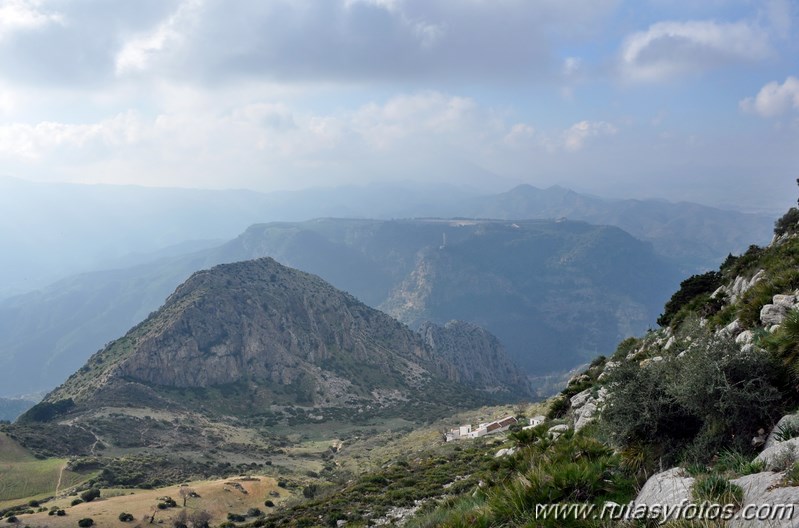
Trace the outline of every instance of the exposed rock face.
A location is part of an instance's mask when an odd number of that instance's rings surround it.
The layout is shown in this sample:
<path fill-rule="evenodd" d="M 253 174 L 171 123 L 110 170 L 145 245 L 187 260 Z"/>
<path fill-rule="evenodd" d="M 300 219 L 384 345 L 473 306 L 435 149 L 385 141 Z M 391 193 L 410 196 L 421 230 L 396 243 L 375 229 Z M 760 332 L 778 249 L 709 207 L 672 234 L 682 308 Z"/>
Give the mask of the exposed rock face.
<path fill-rule="evenodd" d="M 780 294 L 772 296 L 772 304 L 766 304 L 761 308 L 760 317 L 761 322 L 765 325 L 779 325 L 783 323 L 789 312 L 799 307 L 797 303 L 797 296 L 792 294 Z"/>
<path fill-rule="evenodd" d="M 767 472 L 762 472 L 744 476 L 730 481 L 741 487 L 744 493 L 743 506 L 752 505 L 757 508 L 763 505 L 796 504 L 799 500 L 799 487 L 782 487 L 783 475 L 779 473 Z M 797 518 L 799 518 L 799 510 L 795 510 L 791 518 L 769 520 L 761 523 L 770 527 L 782 527 L 787 528 L 796 526 Z M 740 519 L 734 519 L 727 524 L 731 528 L 745 527 L 762 524 L 756 521 Z"/>
<path fill-rule="evenodd" d="M 426 339 L 384 313 L 367 306 L 315 276 L 280 265 L 270 258 L 219 266 L 193 275 L 170 296 L 164 306 L 141 324 L 91 358 L 88 364 L 48 397 L 48 402 L 68 398 L 97 405 L 109 399 L 123 405 L 132 393 L 157 405 L 162 399 L 158 392 L 163 389 L 204 389 L 220 386 L 237 386 L 241 398 L 246 398 L 248 390 L 278 391 L 291 401 L 313 405 L 346 406 L 356 400 L 381 405 L 422 397 L 419 390 L 432 384 L 474 380 L 480 374 L 488 386 L 507 374 L 516 385 L 504 385 L 508 393 L 525 386 L 494 337 L 476 327 L 459 324 L 437 330 L 431 328 Z M 464 361 L 457 355 L 461 349 L 468 355 Z M 495 368 L 500 369 L 496 377 L 488 374 Z M 268 403 L 268 394 L 259 401 Z M 435 351 L 440 342 L 443 352 Z"/>
<path fill-rule="evenodd" d="M 575 395 L 570 399 L 571 409 L 574 420 L 574 428 L 577 432 L 595 420 L 605 401 L 608 391 L 604 386 L 595 395 L 592 389 L 587 389 Z"/>
<path fill-rule="evenodd" d="M 495 336 L 475 324 L 459 321 L 451 321 L 442 326 L 427 322 L 420 324 L 419 332 L 426 345 L 433 350 L 436 358 L 444 361 L 450 367 L 449 378 L 459 382 L 469 384 L 475 388 L 492 392 L 505 392 L 512 391 L 518 394 L 525 394 L 529 392 L 529 386 L 525 376 L 517 366 L 509 360 L 502 345 Z"/>
<path fill-rule="evenodd" d="M 691 489 L 695 480 L 688 476 L 687 472 L 682 468 L 676 467 L 654 475 L 648 479 L 636 498 L 634 503 L 639 504 L 667 506 L 674 506 L 682 503 L 691 501 Z"/>

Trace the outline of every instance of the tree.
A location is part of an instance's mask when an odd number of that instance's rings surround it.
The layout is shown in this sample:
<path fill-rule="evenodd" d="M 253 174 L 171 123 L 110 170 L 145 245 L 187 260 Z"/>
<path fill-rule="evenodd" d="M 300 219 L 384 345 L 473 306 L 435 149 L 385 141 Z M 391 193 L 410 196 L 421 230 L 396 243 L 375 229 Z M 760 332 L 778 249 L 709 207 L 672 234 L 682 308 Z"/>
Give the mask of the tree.
<path fill-rule="evenodd" d="M 180 496 L 183 500 L 183 506 L 185 509 L 187 502 L 187 498 L 192 497 L 197 494 L 196 493 L 194 489 L 187 487 L 181 487 L 179 493 Z"/>
<path fill-rule="evenodd" d="M 209 524 L 212 517 L 210 513 L 204 510 L 196 511 L 190 515 L 190 520 L 192 528 L 209 528 Z"/>

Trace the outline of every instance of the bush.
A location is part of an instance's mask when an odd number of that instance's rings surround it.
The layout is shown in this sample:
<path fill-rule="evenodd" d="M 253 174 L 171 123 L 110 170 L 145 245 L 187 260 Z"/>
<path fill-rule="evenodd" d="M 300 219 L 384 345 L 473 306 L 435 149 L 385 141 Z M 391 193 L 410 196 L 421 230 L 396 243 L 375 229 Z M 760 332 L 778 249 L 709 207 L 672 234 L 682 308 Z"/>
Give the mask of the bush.
<path fill-rule="evenodd" d="M 84 518 L 78 521 L 78 526 L 82 528 L 86 528 L 89 527 L 94 526 L 94 522 L 93 519 L 89 518 Z"/>
<path fill-rule="evenodd" d="M 121 522 L 130 522 L 134 520 L 134 516 L 132 514 L 125 512 L 121 512 L 118 517 Z"/>
<path fill-rule="evenodd" d="M 228 513 L 227 516 L 228 521 L 235 522 L 242 522 L 246 521 L 246 517 L 242 515 L 233 513 Z"/>
<path fill-rule="evenodd" d="M 610 439 L 621 448 L 633 448 L 663 454 L 665 464 L 674 464 L 680 459 L 699 462 L 707 461 L 723 449 L 731 448 L 741 452 L 752 452 L 749 440 L 763 424 L 771 422 L 783 412 L 784 402 L 781 390 L 786 381 L 780 365 L 770 354 L 754 351 L 743 354 L 731 338 L 696 335 L 693 341 L 698 344 L 683 357 L 651 364 L 643 369 L 633 362 L 625 362 L 608 374 L 608 384 L 613 386 L 601 418 L 601 425 Z"/>
<path fill-rule="evenodd" d="M 774 229 L 774 235 L 781 236 L 787 233 L 795 233 L 799 224 L 799 209 L 792 207 L 779 219 L 775 222 Z"/>
<path fill-rule="evenodd" d="M 562 418 L 565 416 L 569 409 L 570 405 L 569 399 L 562 395 L 558 395 L 553 399 L 549 409 L 548 410 L 546 416 L 547 419 L 552 420 Z"/>
<path fill-rule="evenodd" d="M 264 504 L 265 506 L 270 508 L 274 508 L 275 505 L 273 501 L 271 500 L 266 500 Z"/>
<path fill-rule="evenodd" d="M 679 290 L 673 294 L 669 301 L 665 305 L 663 314 L 660 315 L 657 322 L 661 327 L 669 326 L 674 318 L 681 310 L 685 306 L 695 299 L 704 294 L 710 294 L 722 285 L 722 275 L 718 272 L 712 271 L 702 274 L 692 276 L 681 282 Z"/>
<path fill-rule="evenodd" d="M 80 498 L 85 502 L 90 502 L 95 499 L 100 497 L 100 490 L 96 488 L 91 488 L 87 490 L 80 494 Z"/>
<path fill-rule="evenodd" d="M 82 499 L 78 498 L 71 500 L 71 506 L 75 506 L 84 502 Z"/>
<path fill-rule="evenodd" d="M 695 500 L 699 502 L 704 501 L 722 505 L 733 504 L 739 507 L 743 504 L 743 491 L 741 487 L 730 482 L 722 476 L 717 474 L 712 474 L 698 477 L 695 481 L 692 488 L 692 494 Z"/>

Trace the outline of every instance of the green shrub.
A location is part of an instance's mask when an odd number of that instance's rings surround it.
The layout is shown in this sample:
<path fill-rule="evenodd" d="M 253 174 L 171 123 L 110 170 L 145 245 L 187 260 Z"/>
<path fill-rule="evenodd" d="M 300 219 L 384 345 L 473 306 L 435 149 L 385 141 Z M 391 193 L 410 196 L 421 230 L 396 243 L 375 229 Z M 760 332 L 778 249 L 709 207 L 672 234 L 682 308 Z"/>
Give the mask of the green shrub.
<path fill-rule="evenodd" d="M 85 491 L 80 494 L 80 498 L 85 502 L 90 502 L 97 498 L 99 498 L 101 493 L 99 489 L 95 488 L 91 488 Z"/>
<path fill-rule="evenodd" d="M 799 224 L 799 209 L 792 207 L 779 219 L 775 222 L 774 231 L 774 235 L 781 236 L 787 233 L 795 233 Z"/>
<path fill-rule="evenodd" d="M 134 520 L 134 516 L 131 514 L 126 512 L 122 512 L 121 514 L 120 512 L 118 519 L 122 522 L 130 522 Z"/>
<path fill-rule="evenodd" d="M 246 517 L 243 515 L 232 513 L 228 513 L 227 516 L 228 521 L 235 522 L 242 522 L 246 521 Z"/>
<path fill-rule="evenodd" d="M 748 453 L 752 448 L 748 441 L 763 423 L 773 421 L 784 410 L 783 390 L 786 386 L 786 379 L 780 365 L 770 354 L 753 351 L 743 354 L 731 338 L 697 334 L 692 341 L 698 345 L 681 358 L 654 363 L 642 368 L 633 362 L 625 362 L 608 374 L 608 384 L 614 387 L 609 396 L 601 418 L 602 429 L 609 438 L 621 448 L 635 447 L 663 454 L 665 464 L 677 463 L 680 458 L 690 461 L 705 462 L 724 449 L 729 448 Z"/>
<path fill-rule="evenodd" d="M 794 438 L 799 437 L 799 423 L 788 421 L 788 422 L 778 426 L 775 432 L 775 439 L 781 442 L 789 440 Z"/>
<path fill-rule="evenodd" d="M 86 528 L 89 527 L 94 526 L 94 522 L 93 519 L 89 518 L 83 518 L 78 521 L 78 526 L 82 528 Z"/>
<path fill-rule="evenodd" d="M 71 500 L 71 506 L 75 506 L 84 502 L 82 499 L 78 498 Z"/>
<path fill-rule="evenodd" d="M 665 305 L 663 315 L 662 313 L 656 322 L 663 327 L 671 325 L 673 319 L 683 307 L 687 305 L 696 298 L 704 294 L 710 294 L 722 284 L 722 275 L 718 272 L 712 271 L 702 274 L 692 276 L 681 282 L 679 290 L 673 294 L 669 301 Z"/>
<path fill-rule="evenodd" d="M 558 395 L 552 399 L 551 404 L 546 414 L 546 418 L 552 420 L 562 418 L 566 415 L 570 407 L 569 399 L 562 395 Z"/>
<path fill-rule="evenodd" d="M 718 504 L 733 504 L 739 507 L 743 504 L 743 491 L 741 487 L 730 482 L 722 476 L 717 474 L 711 474 L 699 477 L 694 482 L 692 489 L 692 495 L 697 502 L 706 501 Z"/>

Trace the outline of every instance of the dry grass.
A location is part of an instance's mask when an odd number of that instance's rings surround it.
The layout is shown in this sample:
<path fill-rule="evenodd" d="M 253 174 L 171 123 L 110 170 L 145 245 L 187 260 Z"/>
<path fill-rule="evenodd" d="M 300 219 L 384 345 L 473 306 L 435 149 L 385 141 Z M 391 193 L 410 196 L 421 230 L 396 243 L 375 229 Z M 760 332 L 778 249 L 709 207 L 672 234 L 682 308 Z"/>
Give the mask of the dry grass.
<path fill-rule="evenodd" d="M 155 523 L 169 526 L 171 520 L 183 510 L 180 495 L 181 486 L 173 486 L 156 490 L 103 490 L 101 498 L 91 502 L 70 507 L 71 497 L 45 503 L 46 507 L 59 506 L 67 512 L 63 517 L 49 516 L 46 512 L 19 516 L 22 523 L 34 527 L 45 527 L 55 528 L 76 526 L 78 520 L 87 517 L 92 518 L 97 526 L 106 527 L 130 527 L 145 519 L 149 522 L 150 516 L 155 513 Z M 267 513 L 271 510 L 263 505 L 266 499 L 271 499 L 278 506 L 290 497 L 288 490 L 278 487 L 276 481 L 269 477 L 258 476 L 256 480 L 243 480 L 235 477 L 221 480 L 192 482 L 187 485 L 198 493 L 200 498 L 189 498 L 186 507 L 189 512 L 197 510 L 206 510 L 213 516 L 212 526 L 225 521 L 229 512 L 244 514 L 249 508 L 256 507 Z M 157 509 L 158 497 L 169 496 L 176 500 L 179 507 L 162 510 Z M 119 522 L 118 518 L 121 512 L 131 513 L 137 521 L 132 523 Z M 269 497 L 270 490 L 280 493 L 280 498 Z M 240 491 L 234 484 L 240 485 L 247 493 Z"/>

